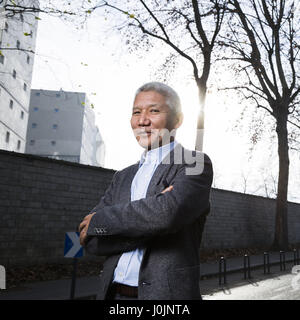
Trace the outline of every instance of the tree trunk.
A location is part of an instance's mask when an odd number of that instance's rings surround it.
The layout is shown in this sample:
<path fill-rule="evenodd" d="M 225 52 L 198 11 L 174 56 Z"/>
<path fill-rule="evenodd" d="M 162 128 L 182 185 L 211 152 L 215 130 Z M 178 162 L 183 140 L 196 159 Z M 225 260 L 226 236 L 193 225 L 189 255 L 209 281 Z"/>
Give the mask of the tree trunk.
<path fill-rule="evenodd" d="M 198 92 L 199 102 L 200 109 L 199 110 L 197 121 L 196 137 L 195 150 L 200 151 L 204 150 L 203 149 L 204 129 L 204 111 L 206 96 L 207 89 L 206 84 L 201 83 L 201 81 L 197 81 Z"/>
<path fill-rule="evenodd" d="M 276 129 L 278 140 L 279 169 L 278 186 L 277 190 L 276 209 L 275 232 L 274 241 L 271 249 L 278 250 L 288 250 L 288 214 L 287 197 L 288 191 L 289 169 L 289 161 L 288 142 L 287 119 L 287 108 L 280 108 L 277 115 L 277 125 Z"/>

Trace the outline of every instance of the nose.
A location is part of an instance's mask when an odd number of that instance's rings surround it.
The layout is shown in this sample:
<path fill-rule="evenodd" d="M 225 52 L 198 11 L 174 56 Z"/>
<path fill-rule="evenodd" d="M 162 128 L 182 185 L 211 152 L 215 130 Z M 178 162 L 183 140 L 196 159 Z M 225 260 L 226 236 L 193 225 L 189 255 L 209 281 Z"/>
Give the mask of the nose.
<path fill-rule="evenodd" d="M 138 121 L 139 126 L 146 126 L 150 125 L 150 119 L 148 117 L 146 112 L 142 111 L 138 120 Z"/>

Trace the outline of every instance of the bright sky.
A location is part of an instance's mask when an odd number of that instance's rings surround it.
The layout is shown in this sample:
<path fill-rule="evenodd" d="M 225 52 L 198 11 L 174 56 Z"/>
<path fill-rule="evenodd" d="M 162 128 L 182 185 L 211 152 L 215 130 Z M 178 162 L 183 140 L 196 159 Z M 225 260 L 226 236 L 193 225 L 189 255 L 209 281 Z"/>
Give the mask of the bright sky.
<path fill-rule="evenodd" d="M 139 86 L 146 82 L 158 80 L 152 76 L 153 70 L 158 66 L 166 52 L 164 47 L 160 45 L 142 59 L 138 59 L 134 54 L 129 54 L 117 35 L 104 32 L 107 28 L 106 21 L 92 18 L 85 29 L 77 30 L 73 26 L 58 19 L 40 15 L 37 42 L 32 88 L 37 89 L 76 91 L 86 92 L 95 106 L 96 121 L 106 146 L 105 167 L 119 170 L 137 161 L 143 151 L 135 141 L 129 122 L 134 93 Z M 248 177 L 247 188 L 247 193 L 254 192 L 257 188 L 257 179 L 263 175 L 259 172 L 265 168 L 267 162 L 274 158 L 263 144 L 258 147 L 251 161 L 248 160 L 249 142 L 249 136 L 241 135 L 231 129 L 234 125 L 240 114 L 241 109 L 234 97 L 229 98 L 213 92 L 207 98 L 205 127 L 204 150 L 213 161 L 215 174 L 215 187 L 243 192 L 242 177 Z M 169 84 L 178 92 L 181 97 L 184 115 L 184 122 L 177 134 L 177 140 L 190 149 L 194 149 L 196 122 L 198 106 L 196 86 L 191 78 L 191 66 L 183 61 L 181 67 Z M 277 161 L 270 165 L 276 175 Z M 297 197 L 292 195 L 291 200 L 296 201 Z M 300 171 L 298 167 L 296 172 L 300 177 Z"/>

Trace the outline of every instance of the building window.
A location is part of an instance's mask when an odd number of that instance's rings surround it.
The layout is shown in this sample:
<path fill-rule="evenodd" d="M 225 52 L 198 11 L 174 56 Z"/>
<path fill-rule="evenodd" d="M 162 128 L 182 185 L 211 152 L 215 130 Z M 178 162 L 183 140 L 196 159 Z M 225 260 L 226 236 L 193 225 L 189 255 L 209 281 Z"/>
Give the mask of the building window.
<path fill-rule="evenodd" d="M 20 150 L 21 145 L 21 141 L 19 140 L 18 139 L 17 146 L 17 150 Z"/>
<path fill-rule="evenodd" d="M 24 119 L 24 111 L 21 111 L 21 119 Z"/>
<path fill-rule="evenodd" d="M 10 105 L 10 109 L 13 109 L 13 102 L 14 104 L 13 100 L 10 100 L 9 107 Z"/>
<path fill-rule="evenodd" d="M 10 135 L 10 133 L 8 132 L 6 132 L 6 143 L 9 143 Z"/>
<path fill-rule="evenodd" d="M 58 127 L 58 125 L 57 124 L 53 124 L 52 128 L 55 129 L 59 128 Z"/>
<path fill-rule="evenodd" d="M 40 92 L 36 92 L 35 94 L 36 96 L 40 96 Z"/>
<path fill-rule="evenodd" d="M 29 63 L 30 65 L 30 57 L 31 56 L 27 55 L 27 61 L 26 59 L 28 65 Z"/>
<path fill-rule="evenodd" d="M 32 123 L 32 128 L 36 128 L 37 126 L 37 124 L 36 123 Z"/>
<path fill-rule="evenodd" d="M 38 107 L 34 107 L 34 109 L 33 109 L 35 112 L 39 110 L 39 108 Z"/>
<path fill-rule="evenodd" d="M 20 48 L 20 41 L 18 40 L 17 39 L 16 46 L 19 50 Z"/>
<path fill-rule="evenodd" d="M 8 32 L 8 24 L 9 23 L 5 22 L 5 29 L 4 27 L 5 32 Z"/>
<path fill-rule="evenodd" d="M 0 56 L 0 63 L 4 64 L 4 56 L 2 53 Z"/>
<path fill-rule="evenodd" d="M 24 18 L 22 13 L 20 13 L 20 18 L 21 22 L 24 22 Z"/>
<path fill-rule="evenodd" d="M 34 145 L 35 144 L 35 140 L 30 140 L 30 145 Z"/>
<path fill-rule="evenodd" d="M 16 73 L 17 75 L 16 70 L 13 70 L 13 71 L 12 75 L 15 80 L 16 78 Z"/>
<path fill-rule="evenodd" d="M 56 141 L 51 141 L 51 145 L 53 146 L 56 145 Z"/>
<path fill-rule="evenodd" d="M 24 91 L 27 91 L 27 84 L 25 82 L 23 86 Z"/>
<path fill-rule="evenodd" d="M 60 98 L 59 97 L 61 96 L 60 93 L 56 93 L 56 97 Z"/>

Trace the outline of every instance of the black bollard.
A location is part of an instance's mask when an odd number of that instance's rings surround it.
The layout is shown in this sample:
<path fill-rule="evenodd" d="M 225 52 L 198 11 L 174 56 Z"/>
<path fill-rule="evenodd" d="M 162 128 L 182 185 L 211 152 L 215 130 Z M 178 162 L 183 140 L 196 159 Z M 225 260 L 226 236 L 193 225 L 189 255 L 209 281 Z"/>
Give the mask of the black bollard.
<path fill-rule="evenodd" d="M 246 253 L 244 256 L 244 279 L 248 279 L 246 278 L 250 279 L 251 278 L 250 267 L 250 255 L 249 257 Z"/>
<path fill-rule="evenodd" d="M 293 249 L 294 257 L 294 265 L 298 265 L 299 263 L 299 253 L 298 249 Z"/>
<path fill-rule="evenodd" d="M 220 256 L 219 265 L 219 285 L 221 285 L 222 283 L 222 275 L 223 277 L 223 284 L 227 284 L 226 283 L 226 259 L 222 256 L 221 258 Z"/>
<path fill-rule="evenodd" d="M 286 270 L 285 257 L 285 253 L 284 251 L 280 251 L 280 271 L 284 270 L 284 271 Z"/>
<path fill-rule="evenodd" d="M 264 274 L 270 274 L 270 265 L 269 258 L 269 254 L 268 252 L 264 252 Z"/>

